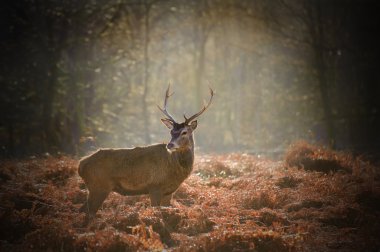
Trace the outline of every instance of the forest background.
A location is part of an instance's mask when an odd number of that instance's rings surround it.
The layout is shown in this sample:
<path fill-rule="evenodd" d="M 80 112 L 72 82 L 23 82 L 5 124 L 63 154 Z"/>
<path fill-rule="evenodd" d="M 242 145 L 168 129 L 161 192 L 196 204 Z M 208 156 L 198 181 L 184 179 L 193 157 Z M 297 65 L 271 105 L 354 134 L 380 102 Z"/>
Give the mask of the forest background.
<path fill-rule="evenodd" d="M 222 152 L 239 151 L 271 154 L 282 153 L 291 142 L 301 139 L 344 150 L 374 152 L 380 148 L 380 129 L 379 75 L 377 71 L 379 58 L 378 15 L 375 1 L 272 0 L 268 1 L 196 0 L 184 1 L 142 0 L 80 1 L 76 0 L 51 1 L 22 0 L 1 2 L 0 67 L 0 156 L 8 157 L 61 152 L 81 155 L 95 147 L 128 147 L 167 141 L 169 136 L 159 119 L 163 116 L 155 105 L 162 105 L 166 87 L 170 82 L 175 93 L 169 103 L 169 110 L 179 120 L 185 112 L 188 116 L 201 108 L 203 99 L 208 99 L 208 85 L 217 92 L 210 108 L 200 119 L 196 138 L 198 148 L 204 152 Z"/>

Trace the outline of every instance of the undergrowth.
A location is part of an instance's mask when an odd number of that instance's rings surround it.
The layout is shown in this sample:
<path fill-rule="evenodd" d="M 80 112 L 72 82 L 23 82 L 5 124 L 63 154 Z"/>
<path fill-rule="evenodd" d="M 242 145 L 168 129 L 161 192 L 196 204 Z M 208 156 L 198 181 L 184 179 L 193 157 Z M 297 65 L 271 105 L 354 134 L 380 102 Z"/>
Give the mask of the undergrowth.
<path fill-rule="evenodd" d="M 171 251 L 378 251 L 380 247 L 377 237 L 380 232 L 380 183 L 379 168 L 362 159 L 343 152 L 335 152 L 321 147 L 299 142 L 289 147 L 283 161 L 274 161 L 245 154 L 217 155 L 201 155 L 197 157 L 193 173 L 181 186 L 174 195 L 171 207 L 150 207 L 148 196 L 126 197 L 113 193 L 105 201 L 95 220 L 87 226 L 83 225 L 84 215 L 77 210 L 86 199 L 86 190 L 81 179 L 77 174 L 77 161 L 66 156 L 0 161 L 0 251 L 160 251 L 164 249 Z"/>

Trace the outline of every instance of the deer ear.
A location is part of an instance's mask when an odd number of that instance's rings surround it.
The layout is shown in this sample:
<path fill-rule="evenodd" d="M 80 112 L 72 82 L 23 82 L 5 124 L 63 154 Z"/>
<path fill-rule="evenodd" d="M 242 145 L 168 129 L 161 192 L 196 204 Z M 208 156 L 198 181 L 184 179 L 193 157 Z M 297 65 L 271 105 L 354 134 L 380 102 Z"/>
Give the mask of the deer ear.
<path fill-rule="evenodd" d="M 166 118 L 162 119 L 161 118 L 162 123 L 166 125 L 168 127 L 166 128 L 173 129 L 173 122 L 170 120 Z"/>
<path fill-rule="evenodd" d="M 190 123 L 190 125 L 191 129 L 194 130 L 197 128 L 197 120 L 193 121 Z"/>

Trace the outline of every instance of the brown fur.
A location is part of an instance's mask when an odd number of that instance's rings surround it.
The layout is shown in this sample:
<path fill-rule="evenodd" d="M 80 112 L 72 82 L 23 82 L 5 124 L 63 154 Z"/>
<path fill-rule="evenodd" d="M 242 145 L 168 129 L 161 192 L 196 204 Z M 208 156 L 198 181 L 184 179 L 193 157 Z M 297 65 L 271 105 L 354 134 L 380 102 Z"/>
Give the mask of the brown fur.
<path fill-rule="evenodd" d="M 89 191 L 87 203 L 83 205 L 82 210 L 86 211 L 89 216 L 93 216 L 111 191 L 117 192 L 123 195 L 130 195 L 149 194 L 152 206 L 165 205 L 170 204 L 171 195 L 190 174 L 192 170 L 194 158 L 193 145 L 193 141 L 191 136 L 191 145 L 187 148 L 172 152 L 168 151 L 165 144 L 159 144 L 143 147 L 138 147 L 131 149 L 101 149 L 91 155 L 80 160 L 78 172 L 85 182 Z"/>

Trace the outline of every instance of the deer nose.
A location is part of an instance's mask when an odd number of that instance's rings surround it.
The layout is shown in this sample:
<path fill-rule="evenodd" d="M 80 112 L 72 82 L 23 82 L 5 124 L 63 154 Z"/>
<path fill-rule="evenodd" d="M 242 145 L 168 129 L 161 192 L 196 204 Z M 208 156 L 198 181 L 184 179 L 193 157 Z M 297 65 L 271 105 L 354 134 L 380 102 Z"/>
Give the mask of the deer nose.
<path fill-rule="evenodd" d="M 172 143 L 168 143 L 167 145 L 167 149 L 169 149 L 169 150 L 173 148 L 174 148 L 174 144 Z"/>

